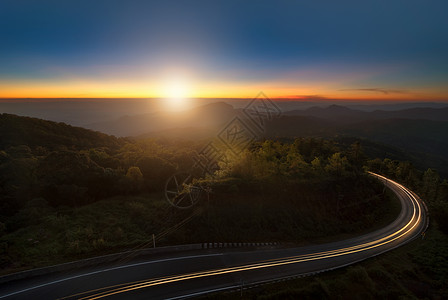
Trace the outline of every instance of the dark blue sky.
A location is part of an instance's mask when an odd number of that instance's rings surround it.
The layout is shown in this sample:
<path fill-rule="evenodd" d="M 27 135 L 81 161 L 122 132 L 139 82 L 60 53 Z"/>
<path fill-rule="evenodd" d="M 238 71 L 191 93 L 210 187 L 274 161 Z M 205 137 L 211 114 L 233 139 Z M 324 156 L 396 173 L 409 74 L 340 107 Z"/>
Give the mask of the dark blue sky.
<path fill-rule="evenodd" d="M 341 90 L 374 88 L 401 91 L 410 95 L 429 98 L 448 95 L 448 32 L 448 1 L 290 1 L 37 1 L 1 0 L 0 7 L 0 87 L 12 92 L 29 84 L 32 88 L 42 86 L 42 90 L 56 84 L 75 89 L 84 83 L 83 92 L 89 93 L 88 84 L 100 86 L 105 82 L 148 82 L 148 90 L 157 85 L 158 79 L 174 72 L 191 78 L 195 86 L 205 90 L 223 89 L 215 93 L 226 95 L 237 90 L 264 89 L 281 94 L 321 94 L 335 97 Z"/>

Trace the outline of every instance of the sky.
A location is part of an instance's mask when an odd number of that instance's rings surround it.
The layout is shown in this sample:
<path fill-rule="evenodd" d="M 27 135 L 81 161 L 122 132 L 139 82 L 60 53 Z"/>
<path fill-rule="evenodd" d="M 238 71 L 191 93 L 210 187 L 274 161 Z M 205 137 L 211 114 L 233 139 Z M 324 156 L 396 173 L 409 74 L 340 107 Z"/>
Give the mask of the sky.
<path fill-rule="evenodd" d="M 385 0 L 347 1 L 343 0 L 277 1 L 132 1 L 59 0 L 51 1 L 0 0 L 0 98 L 30 98 L 211 97 L 250 98 L 262 91 L 272 98 L 319 99 L 358 99 L 448 101 L 448 1 Z"/>

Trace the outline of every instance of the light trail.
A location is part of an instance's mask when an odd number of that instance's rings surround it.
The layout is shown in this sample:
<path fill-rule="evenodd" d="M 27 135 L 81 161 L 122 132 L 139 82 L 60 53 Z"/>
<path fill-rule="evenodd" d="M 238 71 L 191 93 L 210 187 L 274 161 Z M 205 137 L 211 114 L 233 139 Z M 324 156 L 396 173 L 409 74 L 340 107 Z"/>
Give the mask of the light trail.
<path fill-rule="evenodd" d="M 353 254 L 377 248 L 385 245 L 390 244 L 412 232 L 416 226 L 420 225 L 422 218 L 422 207 L 415 195 L 402 185 L 383 176 L 373 173 L 369 173 L 372 175 L 382 179 L 398 188 L 407 198 L 411 200 L 413 212 L 411 218 L 406 225 L 394 232 L 384 237 L 357 245 L 317 253 L 313 253 L 279 259 L 268 260 L 256 263 L 239 266 L 210 270 L 178 275 L 164 277 L 156 279 L 146 280 L 106 287 L 104 288 L 69 296 L 64 299 L 90 294 L 89 296 L 85 296 L 79 299 L 98 299 L 139 289 L 176 282 L 204 277 L 215 276 L 234 273 L 281 266 L 331 258 L 341 256 Z M 103 291 L 95 294 L 90 293 L 99 291 Z"/>

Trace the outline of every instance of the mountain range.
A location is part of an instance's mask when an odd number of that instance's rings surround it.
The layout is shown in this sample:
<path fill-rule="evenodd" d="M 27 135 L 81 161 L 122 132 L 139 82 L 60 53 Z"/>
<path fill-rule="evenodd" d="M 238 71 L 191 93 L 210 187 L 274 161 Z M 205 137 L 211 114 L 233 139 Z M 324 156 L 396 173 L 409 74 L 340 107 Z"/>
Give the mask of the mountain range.
<path fill-rule="evenodd" d="M 311 107 L 306 109 L 286 111 L 279 117 L 267 122 L 263 136 L 267 138 L 281 138 L 310 137 L 338 139 L 342 142 L 355 139 L 360 140 L 367 145 L 372 157 L 389 158 L 401 160 L 409 160 L 422 170 L 429 167 L 436 169 L 444 176 L 448 178 L 448 107 L 433 108 L 429 107 L 414 108 L 392 111 L 381 110 L 367 111 L 354 109 L 339 105 L 331 105 L 327 107 Z M 235 108 L 226 102 L 218 102 L 204 105 L 182 112 L 157 112 L 126 116 L 110 121 L 91 123 L 85 128 L 120 137 L 149 138 L 168 138 L 198 140 L 214 139 L 227 123 L 237 116 L 246 124 L 250 124 L 241 108 Z M 35 141 L 41 132 L 45 132 L 45 139 L 52 140 L 56 133 L 46 131 L 46 123 L 34 121 L 31 127 L 32 135 L 24 124 L 31 122 L 31 118 L 20 119 L 4 114 L 2 120 L 1 133 L 5 143 L 8 136 L 12 139 L 22 139 L 27 136 L 30 141 Z M 57 128 L 58 132 L 77 132 L 83 137 L 93 133 L 59 123 L 52 130 Z M 64 140 L 60 143 L 69 144 L 80 137 L 74 136 L 68 141 Z"/>
<path fill-rule="evenodd" d="M 412 108 L 392 111 L 381 110 L 367 111 L 353 109 L 339 105 L 331 105 L 327 107 L 312 107 L 301 110 L 294 110 L 283 112 L 281 116 L 267 123 L 264 134 L 265 138 L 323 137 L 321 138 L 355 138 L 379 144 L 386 147 L 390 147 L 388 151 L 376 151 L 375 155 L 382 157 L 390 157 L 394 159 L 408 159 L 421 168 L 431 167 L 439 170 L 439 172 L 448 175 L 448 107 L 435 108 L 431 107 Z M 223 102 L 219 102 L 201 106 L 181 113 L 171 113 L 163 112 L 123 117 L 112 121 L 89 124 L 88 128 L 118 136 L 157 137 L 192 139 L 200 139 L 213 138 L 231 120 L 238 115 L 244 122 L 245 118 L 241 108 L 235 108 L 231 105 Z"/>
<path fill-rule="evenodd" d="M 291 116 L 309 116 L 339 121 L 347 123 L 352 123 L 360 121 L 392 119 L 421 119 L 437 121 L 448 121 L 448 107 L 440 108 L 432 108 L 428 107 L 414 108 L 393 111 L 377 110 L 371 112 L 353 109 L 338 105 L 331 105 L 325 108 L 319 107 L 313 107 L 303 110 L 294 110 L 285 112 L 284 115 Z"/>

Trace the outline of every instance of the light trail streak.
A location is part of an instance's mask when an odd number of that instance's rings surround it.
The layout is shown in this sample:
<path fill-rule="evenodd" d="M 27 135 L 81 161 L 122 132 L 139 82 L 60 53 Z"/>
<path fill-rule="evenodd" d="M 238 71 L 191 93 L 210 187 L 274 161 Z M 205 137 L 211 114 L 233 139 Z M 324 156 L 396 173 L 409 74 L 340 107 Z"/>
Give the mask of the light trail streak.
<path fill-rule="evenodd" d="M 158 285 L 205 277 L 214 276 L 253 270 L 280 266 L 330 258 L 357 253 L 380 247 L 393 242 L 410 233 L 422 221 L 422 209 L 420 204 L 416 197 L 402 185 L 383 176 L 373 173 L 369 174 L 385 180 L 401 190 L 407 198 L 411 200 L 413 211 L 412 217 L 407 224 L 398 230 L 386 236 L 373 241 L 353 246 L 316 253 L 307 254 L 285 258 L 264 261 L 257 263 L 240 266 L 231 267 L 213 270 L 203 271 L 193 273 L 170 276 L 156 279 L 146 280 L 130 283 L 117 285 L 69 296 L 68 298 L 84 295 L 102 290 L 102 292 L 80 298 L 81 299 L 99 299 L 117 294 Z M 105 292 L 104 289 L 110 289 Z"/>

